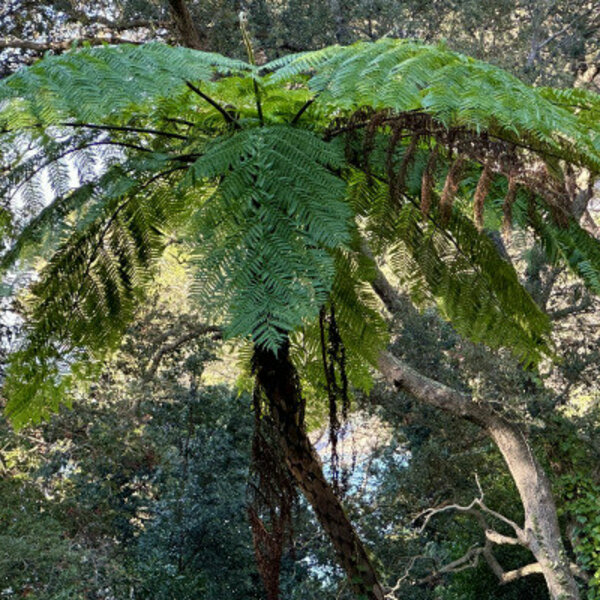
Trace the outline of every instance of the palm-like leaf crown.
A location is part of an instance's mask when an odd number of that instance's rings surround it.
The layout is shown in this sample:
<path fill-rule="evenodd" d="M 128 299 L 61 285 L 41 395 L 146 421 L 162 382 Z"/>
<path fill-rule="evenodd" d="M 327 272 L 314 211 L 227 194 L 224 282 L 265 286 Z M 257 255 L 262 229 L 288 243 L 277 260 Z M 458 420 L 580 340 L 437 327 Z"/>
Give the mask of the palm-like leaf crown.
<path fill-rule="evenodd" d="M 259 67 L 213 54 L 155 44 L 74 50 L 59 57 L 50 57 L 0 82 L 3 222 L 12 215 L 11 198 L 22 198 L 23 209 L 9 226 L 0 266 L 4 273 L 26 268 L 32 256 L 48 259 L 25 298 L 28 312 L 27 335 L 21 348 L 13 354 L 5 382 L 9 413 L 17 425 L 43 416 L 63 398 L 62 388 L 83 375 L 119 340 L 154 273 L 156 262 L 174 236 L 189 246 L 195 270 L 194 294 L 230 334 L 274 350 L 293 333 L 300 363 L 314 365 L 319 343 L 319 310 L 329 302 L 335 305 L 339 330 L 361 378 L 365 376 L 364 358 L 373 363 L 386 332 L 366 285 L 373 272 L 361 250 L 365 235 L 377 256 L 386 256 L 417 302 L 435 301 L 460 332 L 492 346 L 509 346 L 522 360 L 534 362 L 549 351 L 549 322 L 519 283 L 514 269 L 483 230 L 483 215 L 503 211 L 505 222 L 533 228 L 554 261 L 564 261 L 595 291 L 600 291 L 600 247 L 571 217 L 573 165 L 594 175 L 600 170 L 599 99 L 585 92 L 530 88 L 502 70 L 439 47 L 388 39 L 290 56 Z M 46 173 L 55 199 L 46 203 L 39 174 Z M 77 170 L 78 187 L 73 188 L 73 167 Z"/>

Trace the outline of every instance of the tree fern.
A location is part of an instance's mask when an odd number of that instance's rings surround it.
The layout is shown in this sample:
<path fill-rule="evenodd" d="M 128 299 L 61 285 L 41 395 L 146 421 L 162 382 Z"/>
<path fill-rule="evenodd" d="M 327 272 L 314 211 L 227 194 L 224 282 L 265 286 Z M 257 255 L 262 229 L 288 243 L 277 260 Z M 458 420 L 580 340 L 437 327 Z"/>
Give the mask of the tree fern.
<path fill-rule="evenodd" d="M 217 55 L 157 44 L 75 49 L 59 57 L 50 57 L 0 82 L 0 180 L 6 220 L 0 266 L 5 273 L 30 268 L 32 256 L 46 259 L 30 290 L 22 291 L 28 327 L 22 348 L 12 357 L 5 386 L 9 412 L 17 424 L 42 415 L 60 400 L 65 385 L 91 368 L 117 342 L 150 283 L 156 261 L 173 237 L 188 245 L 195 273 L 193 296 L 229 334 L 275 352 L 292 337 L 299 361 L 316 368 L 316 330 L 323 307 L 334 307 L 357 385 L 368 380 L 364 365 L 374 361 L 386 335 L 368 290 L 369 262 L 358 254 L 357 236 L 366 234 L 378 259 L 389 258 L 416 301 L 434 301 L 461 333 L 494 346 L 508 346 L 526 362 L 534 362 L 550 350 L 548 322 L 521 287 L 513 267 L 500 256 L 484 230 L 486 206 L 518 207 L 525 192 L 536 199 L 536 218 L 514 222 L 533 229 L 557 261 L 565 261 L 596 290 L 599 264 L 597 242 L 582 233 L 571 216 L 567 168 L 587 169 L 593 178 L 600 169 L 596 95 L 531 88 L 501 70 L 445 49 L 411 41 L 387 39 L 286 57 L 259 68 Z"/>

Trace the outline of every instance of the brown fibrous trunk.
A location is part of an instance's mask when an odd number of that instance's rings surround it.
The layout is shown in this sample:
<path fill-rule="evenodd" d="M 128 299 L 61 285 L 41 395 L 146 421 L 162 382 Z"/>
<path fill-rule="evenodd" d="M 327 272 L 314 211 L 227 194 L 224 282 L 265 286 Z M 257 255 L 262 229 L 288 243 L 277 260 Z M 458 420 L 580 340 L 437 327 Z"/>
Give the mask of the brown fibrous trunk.
<path fill-rule="evenodd" d="M 355 594 L 368 600 L 384 600 L 384 592 L 378 581 L 377 574 L 366 549 L 349 520 L 338 498 L 324 475 L 321 460 L 310 442 L 303 423 L 303 405 L 296 371 L 289 358 L 289 348 L 287 343 L 276 352 L 256 347 L 254 359 L 255 372 L 258 386 L 263 393 L 273 419 L 279 430 L 281 447 L 288 469 L 314 511 L 319 521 L 332 543 L 340 565 L 346 573 Z"/>

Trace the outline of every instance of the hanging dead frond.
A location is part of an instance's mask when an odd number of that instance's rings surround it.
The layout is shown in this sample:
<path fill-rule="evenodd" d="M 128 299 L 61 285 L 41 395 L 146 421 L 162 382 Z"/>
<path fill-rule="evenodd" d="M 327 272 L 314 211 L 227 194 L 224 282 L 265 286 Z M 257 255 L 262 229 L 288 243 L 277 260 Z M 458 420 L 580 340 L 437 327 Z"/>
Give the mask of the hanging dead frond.
<path fill-rule="evenodd" d="M 396 197 L 402 194 L 405 190 L 407 172 L 408 174 L 408 169 L 414 158 L 419 140 L 419 136 L 414 135 L 411 140 L 403 155 L 401 163 L 397 173 L 393 180 L 393 186 Z M 391 199 L 395 199 L 393 195 Z"/>
<path fill-rule="evenodd" d="M 390 110 L 384 110 L 373 113 L 365 129 L 363 143 L 363 157 L 362 155 L 363 168 L 369 179 L 371 174 L 370 165 L 370 157 L 375 145 L 375 138 L 378 130 L 383 124 L 390 114 Z"/>
<path fill-rule="evenodd" d="M 277 520 L 269 531 L 253 506 L 248 506 L 248 514 L 250 522 L 257 568 L 265 589 L 267 600 L 279 600 L 279 588 L 280 568 L 283 545 L 284 533 L 281 521 Z"/>
<path fill-rule="evenodd" d="M 515 177 L 511 176 L 508 177 L 508 187 L 506 196 L 503 203 L 503 235 L 506 241 L 510 239 L 512 224 L 512 209 L 513 205 L 516 200 L 517 186 Z"/>
<path fill-rule="evenodd" d="M 437 159 L 437 145 L 431 152 L 422 176 L 421 191 L 421 203 L 420 207 L 424 220 L 428 217 L 431 207 L 433 190 L 435 181 L 434 176 Z"/>
<path fill-rule="evenodd" d="M 346 493 L 348 486 L 350 472 L 345 465 L 341 467 L 338 449 L 338 442 L 347 424 L 350 405 L 349 395 L 348 380 L 346 369 L 346 354 L 344 345 L 338 329 L 335 314 L 335 309 L 332 304 L 328 313 L 322 308 L 319 316 L 322 358 L 329 404 L 329 440 L 331 449 L 330 460 L 332 483 L 335 493 L 340 496 Z"/>
<path fill-rule="evenodd" d="M 397 204 L 399 199 L 399 194 L 396 189 L 395 182 L 396 184 L 395 171 L 395 162 L 394 158 L 396 149 L 403 133 L 402 125 L 396 124 L 392 128 L 392 134 L 388 144 L 386 156 L 386 172 L 389 185 L 389 192 L 392 203 Z"/>
<path fill-rule="evenodd" d="M 457 192 L 463 167 L 465 162 L 463 158 L 459 156 L 451 166 L 446 177 L 446 178 L 440 199 L 440 212 L 443 222 L 447 222 L 452 210 L 453 202 Z"/>
<path fill-rule="evenodd" d="M 489 191 L 492 180 L 492 172 L 488 162 L 486 163 L 480 176 L 474 196 L 474 220 L 477 228 L 481 231 L 484 225 L 484 203 Z"/>

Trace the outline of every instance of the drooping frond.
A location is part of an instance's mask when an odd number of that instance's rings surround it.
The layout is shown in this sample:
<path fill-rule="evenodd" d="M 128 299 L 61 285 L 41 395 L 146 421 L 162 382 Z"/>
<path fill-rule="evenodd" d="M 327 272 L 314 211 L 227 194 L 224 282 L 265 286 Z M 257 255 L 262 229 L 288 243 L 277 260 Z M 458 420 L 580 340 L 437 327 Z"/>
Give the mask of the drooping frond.
<path fill-rule="evenodd" d="M 485 234 L 479 233 L 470 221 L 455 210 L 447 222 L 447 234 L 442 233 L 437 227 L 422 224 L 419 211 L 408 204 L 401 213 L 398 224 L 398 234 L 411 259 L 409 263 L 404 262 L 404 255 L 400 248 L 397 255 L 392 254 L 392 263 L 401 277 L 409 279 L 412 286 L 419 285 L 418 295 L 423 295 L 423 285 L 427 286 L 441 311 L 442 315 L 450 321 L 458 332 L 474 341 L 483 342 L 492 347 L 508 347 L 525 363 L 536 363 L 545 354 L 550 354 L 549 344 L 550 322 L 521 285 L 514 269 L 509 262 L 501 258 L 495 245 Z M 413 266 L 417 267 L 416 273 L 409 271 Z"/>
<path fill-rule="evenodd" d="M 118 342 L 144 293 L 145 286 L 152 274 L 153 265 L 168 239 L 166 233 L 182 219 L 185 211 L 194 205 L 189 195 L 172 193 L 171 171 L 150 177 L 154 185 L 150 190 L 148 182 L 131 180 L 113 188 L 113 195 L 105 192 L 96 206 L 91 207 L 85 227 L 73 229 L 41 272 L 25 300 L 28 307 L 26 336 L 21 349 L 12 355 L 6 376 L 5 387 L 9 399 L 7 410 L 16 426 L 44 416 L 71 380 L 70 371 L 89 368 L 93 361 Z"/>
<path fill-rule="evenodd" d="M 337 47 L 313 53 L 304 53 L 281 64 L 277 62 L 266 66 L 274 71 L 272 77 L 280 81 L 297 80 L 299 76 L 309 73 L 308 87 L 319 95 L 319 101 L 349 112 L 365 107 L 378 111 L 386 109 L 398 114 L 419 111 L 430 115 L 448 128 L 464 127 L 469 130 L 520 145 L 524 144 L 539 154 L 553 154 L 600 172 L 600 151 L 599 130 L 590 128 L 590 99 L 577 96 L 579 111 L 566 106 L 562 94 L 532 88 L 500 68 L 451 51 L 442 46 L 430 46 L 418 42 L 385 38 L 376 42 L 360 42 L 348 47 Z"/>
<path fill-rule="evenodd" d="M 564 264 L 576 275 L 581 278 L 589 289 L 595 294 L 600 294 L 600 245 L 596 239 L 583 229 L 579 225 L 573 218 L 569 220 L 566 227 L 558 227 L 553 221 L 546 208 L 539 202 L 537 211 L 529 214 L 529 221 L 549 259 L 554 264 Z"/>
<path fill-rule="evenodd" d="M 340 167 L 342 156 L 337 145 L 326 144 L 309 132 L 286 126 L 274 126 L 247 130 L 216 141 L 191 167 L 188 177 L 197 180 L 219 180 L 215 192 L 195 218 L 197 229 L 190 234 L 196 237 L 199 271 L 197 292 L 202 299 L 227 315 L 229 335 L 251 336 L 256 344 L 275 350 L 288 333 L 299 327 L 304 320 L 313 318 L 327 298 L 335 272 L 332 251 L 349 241 L 350 211 L 343 201 L 345 190 L 344 182 L 325 167 Z"/>
<path fill-rule="evenodd" d="M 369 283 L 375 276 L 372 260 L 361 253 L 359 236 L 355 235 L 352 245 L 352 249 L 336 252 L 335 257 L 336 274 L 327 304 L 323 306 L 321 315 L 309 322 L 292 336 L 291 357 L 303 380 L 303 396 L 307 401 L 307 421 L 310 427 L 321 426 L 326 412 L 326 402 L 331 392 L 332 379 L 336 379 L 339 389 L 346 389 L 351 399 L 357 389 L 368 393 L 373 384 L 372 373 L 377 364 L 379 353 L 389 340 L 388 325 L 381 315 L 379 303 Z M 323 326 L 322 315 L 330 315 L 334 310 L 338 343 L 344 350 L 344 373 L 328 373 L 324 365 L 331 350 L 330 329 Z"/>
<path fill-rule="evenodd" d="M 33 257 L 43 257 L 54 250 L 61 239 L 65 239 L 73 229 L 82 230 L 89 224 L 100 206 L 112 198 L 118 198 L 125 194 L 135 185 L 135 180 L 128 177 L 125 167 L 118 165 L 105 172 L 97 181 L 86 183 L 57 197 L 48 204 L 19 231 L 10 247 L 0 258 L 0 275 L 12 267 L 20 260 L 28 257 L 29 251 Z"/>
<path fill-rule="evenodd" d="M 524 362 L 537 362 L 543 355 L 551 352 L 549 345 L 550 322 L 519 282 L 518 276 L 511 264 L 500 256 L 494 242 L 455 207 L 444 219 L 439 210 L 432 208 L 425 221 L 416 201 L 408 202 L 396 213 L 389 211 L 386 229 L 367 227 L 377 248 L 377 236 L 384 235 L 386 240 L 379 240 L 395 272 L 406 287 L 417 304 L 435 302 L 444 317 L 451 321 L 458 332 L 475 341 L 483 342 L 493 347 L 509 347 Z M 385 198 L 388 185 L 382 182 L 374 182 L 369 186 L 363 173 L 353 172 L 350 185 L 354 198 L 353 203 L 370 198 L 375 206 Z"/>

